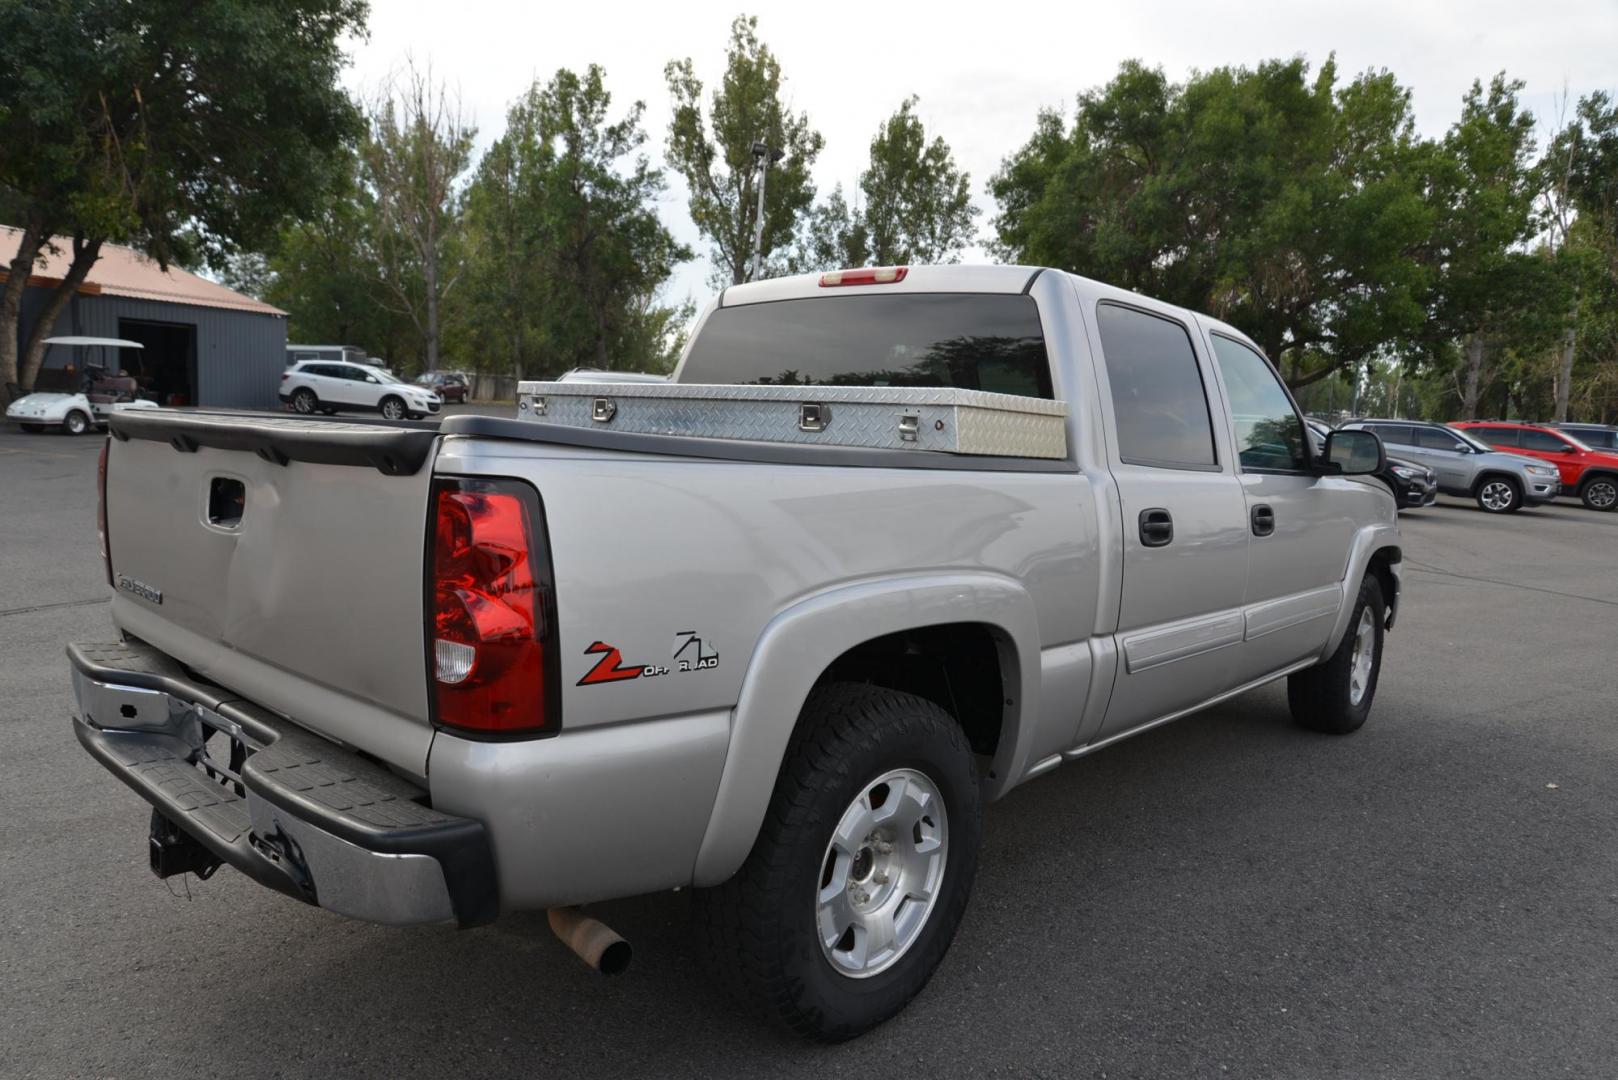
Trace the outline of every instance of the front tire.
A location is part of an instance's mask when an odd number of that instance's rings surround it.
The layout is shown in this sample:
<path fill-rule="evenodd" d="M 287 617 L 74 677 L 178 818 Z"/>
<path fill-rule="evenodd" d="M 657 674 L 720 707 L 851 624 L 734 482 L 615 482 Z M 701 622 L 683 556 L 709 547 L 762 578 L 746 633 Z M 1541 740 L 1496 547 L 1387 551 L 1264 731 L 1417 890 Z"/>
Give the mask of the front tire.
<path fill-rule="evenodd" d="M 382 417 L 391 421 L 406 419 L 407 412 L 404 402 L 399 398 L 391 396 L 383 399 L 379 406 Z"/>
<path fill-rule="evenodd" d="M 1579 493 L 1585 507 L 1594 510 L 1609 512 L 1618 507 L 1618 478 L 1602 475 L 1587 480 L 1582 486 Z"/>
<path fill-rule="evenodd" d="M 69 412 L 65 417 L 63 427 L 67 434 L 77 436 L 86 433 L 92 425 L 90 417 L 81 411 L 76 409 Z"/>
<path fill-rule="evenodd" d="M 1478 486 L 1475 495 L 1478 506 L 1485 512 L 1494 514 L 1513 513 L 1520 509 L 1523 504 L 1522 488 L 1514 481 L 1503 477 L 1487 477 Z"/>
<path fill-rule="evenodd" d="M 898 1012 L 922 989 L 946 953 L 965 909 L 976 868 L 981 816 L 972 753 L 958 723 L 937 705 L 910 694 L 856 684 L 832 684 L 811 694 L 793 734 L 764 823 L 745 864 L 729 882 L 698 894 L 698 926 L 721 983 L 734 990 L 739 1003 L 765 1013 L 802 1035 L 830 1043 L 855 1037 Z"/>
<path fill-rule="evenodd" d="M 1315 666 L 1295 673 L 1288 677 L 1288 703 L 1294 722 L 1308 729 L 1329 734 L 1348 734 L 1362 727 L 1369 714 L 1378 682 L 1385 630 L 1385 606 L 1380 583 L 1374 575 L 1367 574 L 1361 585 L 1345 636 L 1330 658 Z"/>

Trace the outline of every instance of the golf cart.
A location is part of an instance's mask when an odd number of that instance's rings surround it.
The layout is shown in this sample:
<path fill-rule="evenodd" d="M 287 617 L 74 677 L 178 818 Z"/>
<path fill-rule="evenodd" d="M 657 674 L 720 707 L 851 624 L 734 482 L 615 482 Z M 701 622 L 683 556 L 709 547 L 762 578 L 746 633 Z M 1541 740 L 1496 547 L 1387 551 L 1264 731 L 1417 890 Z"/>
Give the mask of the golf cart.
<path fill-rule="evenodd" d="M 133 408 L 158 408 L 157 403 L 140 398 L 137 382 L 118 366 L 115 358 L 110 369 L 106 363 L 86 363 L 80 366 L 81 377 L 78 392 L 36 392 L 19 397 L 6 408 L 6 418 L 20 424 L 25 432 L 39 432 L 48 427 L 58 427 L 73 435 L 83 434 L 93 426 L 104 428 L 112 411 Z M 46 338 L 45 347 L 98 348 L 104 362 L 106 349 L 128 348 L 142 349 L 142 343 L 123 339 L 75 336 Z"/>

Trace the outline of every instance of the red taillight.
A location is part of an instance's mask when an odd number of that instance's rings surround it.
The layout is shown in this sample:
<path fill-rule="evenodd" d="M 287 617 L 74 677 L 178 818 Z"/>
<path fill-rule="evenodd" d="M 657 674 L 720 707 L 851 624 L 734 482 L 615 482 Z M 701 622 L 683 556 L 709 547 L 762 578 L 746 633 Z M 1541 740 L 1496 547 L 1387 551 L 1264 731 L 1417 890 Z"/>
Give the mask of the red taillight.
<path fill-rule="evenodd" d="M 901 283 L 908 274 L 908 267 L 900 266 L 842 270 L 823 273 L 819 281 L 820 287 L 829 287 Z"/>
<path fill-rule="evenodd" d="M 441 477 L 432 485 L 434 514 L 429 556 L 428 661 L 435 723 L 487 737 L 550 734 L 559 727 L 550 568 L 541 506 L 533 489 L 520 481 Z"/>
<path fill-rule="evenodd" d="M 110 548 L 107 526 L 106 497 L 109 448 L 111 440 L 109 436 L 103 443 L 99 454 L 97 478 L 97 521 L 98 542 L 109 587 L 114 584 L 110 556 Z"/>
<path fill-rule="evenodd" d="M 291 374 L 291 371 L 284 371 L 281 376 L 281 381 L 285 381 L 289 379 Z"/>

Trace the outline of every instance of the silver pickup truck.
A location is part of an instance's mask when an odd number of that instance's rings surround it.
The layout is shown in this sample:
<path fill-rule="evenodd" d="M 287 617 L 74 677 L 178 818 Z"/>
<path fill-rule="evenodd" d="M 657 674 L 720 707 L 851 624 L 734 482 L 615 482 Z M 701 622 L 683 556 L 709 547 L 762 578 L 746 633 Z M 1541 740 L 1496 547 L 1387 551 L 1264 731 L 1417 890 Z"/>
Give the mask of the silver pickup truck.
<path fill-rule="evenodd" d="M 1285 676 L 1293 718 L 1310 730 L 1346 734 L 1365 722 L 1399 595 L 1400 541 L 1388 490 L 1360 479 L 1384 459 L 1373 433 L 1334 431 L 1317 457 L 1285 386 L 1247 337 L 1211 318 L 1062 272 L 1015 267 L 917 267 L 904 271 L 786 279 L 729 288 L 703 315 L 672 384 L 800 386 L 806 403 L 838 387 L 953 388 L 1029 399 L 1059 416 L 1057 457 L 801 444 L 460 415 L 434 426 L 158 410 L 116 415 L 102 467 L 102 537 L 118 642 L 69 646 L 80 743 L 151 806 L 150 858 L 159 876 L 234 868 L 298 900 L 375 923 L 479 925 L 516 909 L 548 909 L 559 933 L 599 968 L 621 967 L 627 948 L 576 904 L 695 886 L 698 929 L 742 999 L 813 1038 L 846 1039 L 896 1013 L 925 983 L 955 935 L 974 878 L 982 807 L 1019 784 L 1126 737 Z M 804 431 L 826 418 L 805 405 Z"/>

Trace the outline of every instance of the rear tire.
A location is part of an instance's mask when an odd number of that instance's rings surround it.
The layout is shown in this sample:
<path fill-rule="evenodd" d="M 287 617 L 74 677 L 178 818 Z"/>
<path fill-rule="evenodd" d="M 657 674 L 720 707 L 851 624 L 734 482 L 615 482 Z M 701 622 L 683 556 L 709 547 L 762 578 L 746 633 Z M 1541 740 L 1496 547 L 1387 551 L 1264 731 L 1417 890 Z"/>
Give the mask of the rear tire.
<path fill-rule="evenodd" d="M 831 684 L 812 693 L 793 733 L 761 831 L 744 865 L 730 881 L 696 895 L 697 929 L 721 985 L 731 989 L 739 1005 L 773 1018 L 801 1035 L 829 1043 L 853 1038 L 897 1013 L 923 988 L 949 948 L 966 906 L 975 872 L 980 831 L 979 798 L 971 750 L 958 723 L 938 706 L 917 696 L 859 684 Z"/>
<path fill-rule="evenodd" d="M 63 429 L 67 434 L 76 436 L 81 435 L 89 431 L 92 425 L 92 421 L 90 417 L 80 410 L 75 409 L 68 412 L 64 420 Z"/>
<path fill-rule="evenodd" d="M 305 387 L 297 389 L 292 396 L 292 405 L 295 412 L 304 415 L 311 415 L 321 408 L 317 397 L 313 391 Z"/>
<path fill-rule="evenodd" d="M 1347 734 L 1359 729 L 1367 719 L 1377 688 L 1384 636 L 1385 606 L 1379 580 L 1369 573 L 1362 582 L 1345 635 L 1330 658 L 1315 666 L 1295 673 L 1288 677 L 1288 703 L 1294 722 L 1307 729 L 1328 734 Z"/>
<path fill-rule="evenodd" d="M 1604 474 L 1588 479 L 1581 487 L 1579 493 L 1582 502 L 1588 509 L 1609 512 L 1618 507 L 1618 479 Z"/>
<path fill-rule="evenodd" d="M 1523 494 L 1521 486 L 1515 481 L 1505 477 L 1491 476 L 1480 482 L 1475 492 L 1475 498 L 1479 507 L 1485 512 L 1494 514 L 1513 513 L 1519 510 L 1523 504 Z"/>

